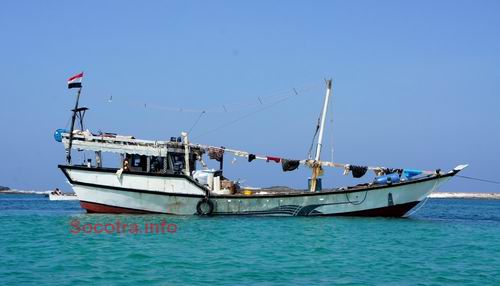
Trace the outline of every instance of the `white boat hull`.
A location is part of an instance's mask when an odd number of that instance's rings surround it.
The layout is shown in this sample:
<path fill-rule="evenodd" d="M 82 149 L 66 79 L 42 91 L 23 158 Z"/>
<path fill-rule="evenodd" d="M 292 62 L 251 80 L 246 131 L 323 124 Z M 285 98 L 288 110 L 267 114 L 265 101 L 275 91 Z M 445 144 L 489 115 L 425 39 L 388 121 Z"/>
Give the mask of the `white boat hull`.
<path fill-rule="evenodd" d="M 261 215 L 300 216 L 342 215 L 365 216 L 385 216 L 398 217 L 403 216 L 431 193 L 437 190 L 440 185 L 448 180 L 460 170 L 455 170 L 444 175 L 433 175 L 425 178 L 389 185 L 364 187 L 317 192 L 296 192 L 244 195 L 209 195 L 208 199 L 213 204 L 212 215 Z M 70 166 L 60 166 L 67 177 L 79 199 L 83 208 L 90 212 L 115 213 L 160 213 L 180 215 L 197 215 L 197 207 L 201 200 L 207 197 L 207 191 L 190 178 L 182 175 L 152 175 L 136 173 L 124 173 L 119 176 L 115 174 L 116 169 L 100 169 Z"/>
<path fill-rule="evenodd" d="M 64 201 L 75 200 L 79 200 L 76 194 L 66 194 L 62 195 L 52 194 L 50 192 L 49 196 L 49 200 L 52 201 Z"/>

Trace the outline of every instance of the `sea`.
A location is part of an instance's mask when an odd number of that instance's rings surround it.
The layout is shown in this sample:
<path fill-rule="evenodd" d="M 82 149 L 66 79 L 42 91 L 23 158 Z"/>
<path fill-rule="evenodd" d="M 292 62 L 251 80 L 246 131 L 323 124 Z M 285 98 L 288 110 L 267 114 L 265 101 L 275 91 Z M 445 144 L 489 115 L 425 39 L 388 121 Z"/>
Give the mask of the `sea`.
<path fill-rule="evenodd" d="M 0 285 L 252 285 L 500 285 L 500 200 L 462 199 L 430 199 L 414 214 L 407 218 L 303 217 L 213 217 L 150 215 L 120 215 L 86 214 L 80 207 L 78 201 L 49 201 L 44 195 L 4 194 L 0 196 Z"/>

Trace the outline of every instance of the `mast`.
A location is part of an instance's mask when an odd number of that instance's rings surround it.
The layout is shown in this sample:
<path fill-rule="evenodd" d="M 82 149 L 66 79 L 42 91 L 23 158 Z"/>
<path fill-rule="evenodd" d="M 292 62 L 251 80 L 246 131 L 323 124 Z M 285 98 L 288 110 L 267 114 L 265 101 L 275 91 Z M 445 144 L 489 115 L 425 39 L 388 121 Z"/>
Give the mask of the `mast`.
<path fill-rule="evenodd" d="M 321 153 L 324 130 L 328 107 L 329 102 L 332 88 L 332 80 L 330 79 L 326 81 L 327 87 L 321 118 L 320 125 L 319 134 L 316 151 L 315 159 L 315 163 L 319 161 Z M 317 177 L 320 176 L 321 169 L 321 165 L 317 164 L 314 164 L 313 169 L 310 187 L 310 191 L 313 192 L 316 190 L 317 181 Z"/>
<path fill-rule="evenodd" d="M 70 133 L 68 150 L 67 151 L 67 157 L 66 157 L 68 165 L 69 164 L 71 164 L 71 152 L 73 135 L 74 127 L 75 122 L 78 108 L 79 100 L 82 88 L 81 85 L 78 90 L 75 106 L 74 110 L 73 108 L 73 113 L 72 117 Z"/>
<path fill-rule="evenodd" d="M 190 171 L 190 159 L 189 157 L 190 153 L 190 149 L 188 137 L 188 133 L 186 132 L 182 132 L 181 135 L 183 137 L 185 154 L 184 158 L 185 160 L 185 168 L 184 173 L 186 176 L 190 176 L 191 175 Z"/>
<path fill-rule="evenodd" d="M 324 104 L 322 112 L 320 127 L 318 140 L 315 159 L 317 161 L 319 161 L 322 147 L 322 143 L 323 139 L 324 129 L 326 118 L 328 108 L 329 100 L 331 94 L 332 80 L 330 79 L 331 80 L 327 80 L 327 89 L 325 97 Z"/>

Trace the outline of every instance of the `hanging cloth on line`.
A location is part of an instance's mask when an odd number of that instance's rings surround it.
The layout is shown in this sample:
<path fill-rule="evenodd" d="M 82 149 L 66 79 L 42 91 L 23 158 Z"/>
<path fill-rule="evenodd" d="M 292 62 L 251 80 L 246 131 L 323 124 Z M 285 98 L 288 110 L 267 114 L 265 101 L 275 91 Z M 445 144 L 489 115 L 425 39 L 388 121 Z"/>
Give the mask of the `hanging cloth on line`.
<path fill-rule="evenodd" d="M 373 170 L 376 176 L 381 176 L 396 173 L 401 177 L 401 176 L 403 173 L 403 169 L 389 168 L 381 167 L 377 167 L 373 169 Z M 417 170 L 411 170 L 414 171 L 419 171 Z M 420 174 L 423 172 L 421 171 L 419 172 L 422 172 L 418 174 Z"/>
<path fill-rule="evenodd" d="M 350 173 L 351 171 L 354 178 L 359 178 L 363 177 L 366 173 L 369 167 L 365 166 L 349 165 L 349 164 L 344 166 L 344 170 L 343 175 L 346 175 Z"/>
<path fill-rule="evenodd" d="M 385 174 L 399 173 L 398 174 L 401 178 L 402 172 L 403 174 L 403 169 L 389 168 L 385 168 L 384 170 Z"/>
<path fill-rule="evenodd" d="M 280 163 L 281 162 L 281 158 L 277 157 L 275 157 L 267 156 L 266 158 L 266 162 L 273 161 L 277 163 Z"/>
<path fill-rule="evenodd" d="M 344 166 L 344 167 L 343 175 L 345 176 L 349 174 L 351 170 L 350 169 L 350 165 L 348 164 Z"/>
<path fill-rule="evenodd" d="M 254 154 L 249 154 L 248 157 L 248 162 L 252 162 L 255 158 L 256 160 L 256 155 Z"/>
<path fill-rule="evenodd" d="M 224 153 L 224 148 L 214 148 L 210 147 L 209 149 L 208 147 L 208 154 L 209 158 L 220 162 L 222 160 Z"/>
<path fill-rule="evenodd" d="M 351 164 L 350 169 L 354 178 L 359 178 L 363 177 L 366 173 L 368 169 L 368 167 L 366 166 L 360 166 L 352 165 Z"/>
<path fill-rule="evenodd" d="M 384 168 L 380 167 L 377 167 L 374 169 L 373 170 L 376 176 L 381 176 L 385 175 L 385 173 Z"/>
<path fill-rule="evenodd" d="M 235 156 L 242 157 L 247 157 L 249 156 L 248 152 L 240 151 L 235 151 L 234 154 Z"/>
<path fill-rule="evenodd" d="M 291 160 L 283 159 L 281 160 L 283 172 L 292 171 L 298 168 L 300 164 L 300 161 L 298 160 Z"/>

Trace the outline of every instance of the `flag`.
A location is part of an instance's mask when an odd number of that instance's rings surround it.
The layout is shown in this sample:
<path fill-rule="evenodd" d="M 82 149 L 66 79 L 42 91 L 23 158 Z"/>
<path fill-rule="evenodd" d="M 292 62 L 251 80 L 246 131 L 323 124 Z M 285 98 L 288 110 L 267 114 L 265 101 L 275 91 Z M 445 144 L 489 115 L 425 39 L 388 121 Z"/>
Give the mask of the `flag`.
<path fill-rule="evenodd" d="M 82 84 L 83 72 L 81 73 L 69 78 L 68 81 L 68 89 L 75 88 L 81 88 L 82 86 Z"/>

